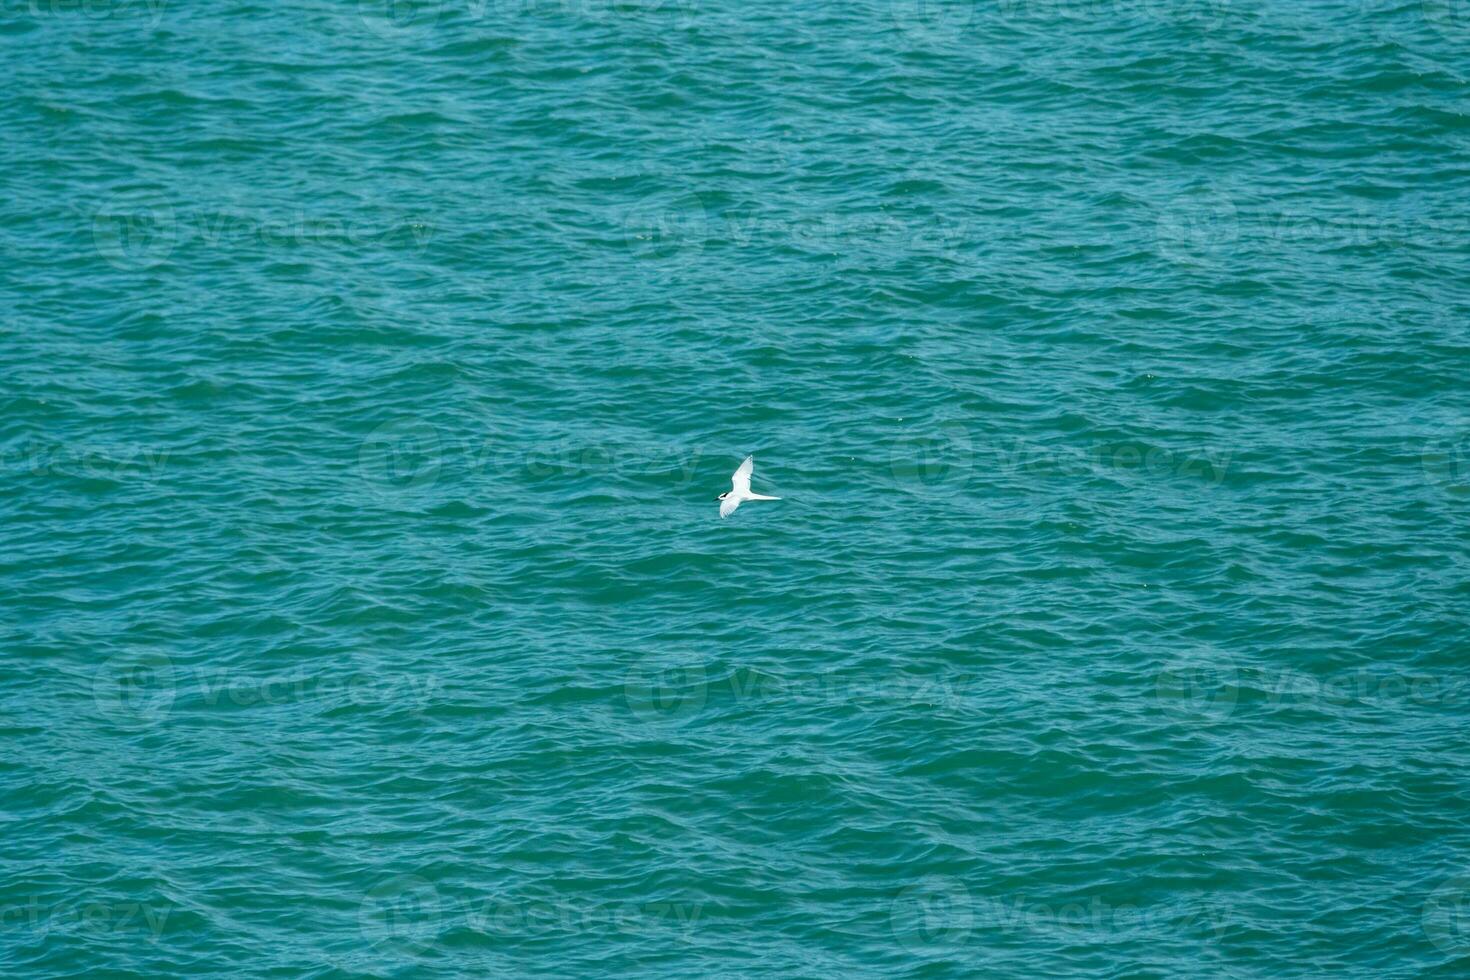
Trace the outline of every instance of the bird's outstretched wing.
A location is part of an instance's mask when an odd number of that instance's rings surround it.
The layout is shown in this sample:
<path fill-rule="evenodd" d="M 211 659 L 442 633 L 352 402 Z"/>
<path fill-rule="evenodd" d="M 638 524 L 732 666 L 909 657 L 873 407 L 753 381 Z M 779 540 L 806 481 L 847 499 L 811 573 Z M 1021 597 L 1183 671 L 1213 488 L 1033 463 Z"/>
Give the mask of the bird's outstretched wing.
<path fill-rule="evenodd" d="M 722 519 L 726 518 L 736 510 L 741 503 L 741 499 L 733 495 L 731 495 L 720 501 L 720 515 Z"/>
<path fill-rule="evenodd" d="M 733 493 L 737 496 L 749 494 L 751 477 L 753 469 L 753 456 L 748 456 L 742 463 L 732 476 Z"/>

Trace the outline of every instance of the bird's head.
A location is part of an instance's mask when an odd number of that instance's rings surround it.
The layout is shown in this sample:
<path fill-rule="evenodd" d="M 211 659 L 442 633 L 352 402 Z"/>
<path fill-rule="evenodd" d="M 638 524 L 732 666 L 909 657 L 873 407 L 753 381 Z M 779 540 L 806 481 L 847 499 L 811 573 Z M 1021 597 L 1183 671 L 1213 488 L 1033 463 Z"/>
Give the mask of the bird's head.
<path fill-rule="evenodd" d="M 716 499 L 721 501 L 725 499 L 730 495 L 730 491 L 727 491 L 720 494 Z"/>

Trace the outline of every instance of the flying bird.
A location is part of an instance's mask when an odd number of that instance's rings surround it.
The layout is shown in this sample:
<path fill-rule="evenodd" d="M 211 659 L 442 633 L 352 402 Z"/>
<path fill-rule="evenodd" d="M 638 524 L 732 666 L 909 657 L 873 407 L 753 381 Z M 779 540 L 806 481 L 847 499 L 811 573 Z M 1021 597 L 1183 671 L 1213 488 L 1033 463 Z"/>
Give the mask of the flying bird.
<path fill-rule="evenodd" d="M 779 497 L 755 494 L 750 491 L 750 481 L 753 468 L 753 456 L 748 456 L 734 473 L 732 477 L 732 489 L 719 495 L 721 519 L 726 518 L 733 514 L 742 502 L 749 500 L 779 500 Z"/>

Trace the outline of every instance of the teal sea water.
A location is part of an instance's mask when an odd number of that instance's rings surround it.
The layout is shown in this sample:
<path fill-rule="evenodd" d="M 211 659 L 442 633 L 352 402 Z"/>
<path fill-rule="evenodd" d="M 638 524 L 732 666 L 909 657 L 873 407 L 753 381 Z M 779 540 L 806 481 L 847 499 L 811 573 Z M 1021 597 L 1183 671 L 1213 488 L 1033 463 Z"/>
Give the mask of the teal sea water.
<path fill-rule="evenodd" d="M 1470 12 L 1462 3 L 1163 0 L 755 0 L 447 0 L 443 3 L 5 0 L 0 34 L 0 974 L 9 977 L 976 977 L 1451 977 L 1470 973 Z M 749 452 L 762 502 L 720 521 L 715 498 Z"/>

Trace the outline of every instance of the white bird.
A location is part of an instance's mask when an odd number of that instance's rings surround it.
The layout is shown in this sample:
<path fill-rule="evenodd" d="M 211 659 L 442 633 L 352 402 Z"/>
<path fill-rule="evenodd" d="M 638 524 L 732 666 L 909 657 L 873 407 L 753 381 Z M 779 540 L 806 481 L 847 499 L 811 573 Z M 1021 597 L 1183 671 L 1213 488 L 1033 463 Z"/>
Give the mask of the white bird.
<path fill-rule="evenodd" d="M 722 493 L 717 498 L 720 502 L 720 515 L 722 519 L 732 515 L 742 502 L 749 500 L 779 500 L 779 497 L 755 494 L 750 491 L 750 481 L 753 468 L 753 457 L 749 455 L 732 475 L 732 490 Z"/>

